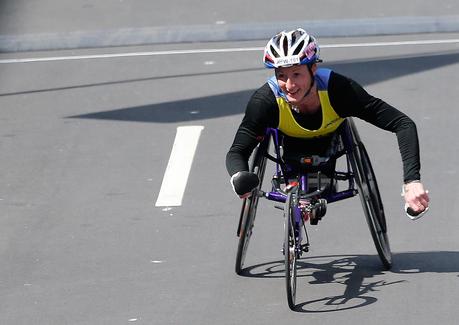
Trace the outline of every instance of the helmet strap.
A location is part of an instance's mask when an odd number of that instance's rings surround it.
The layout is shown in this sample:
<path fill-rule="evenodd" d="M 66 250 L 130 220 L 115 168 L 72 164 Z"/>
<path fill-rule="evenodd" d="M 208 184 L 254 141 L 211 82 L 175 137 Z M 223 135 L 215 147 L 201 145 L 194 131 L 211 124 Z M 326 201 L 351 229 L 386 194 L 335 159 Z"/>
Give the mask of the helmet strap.
<path fill-rule="evenodd" d="M 311 65 L 307 65 L 309 73 L 311 77 L 311 84 L 309 88 L 306 92 L 304 96 L 303 97 L 303 98 L 307 97 L 310 93 L 315 83 L 315 79 L 310 66 Z"/>

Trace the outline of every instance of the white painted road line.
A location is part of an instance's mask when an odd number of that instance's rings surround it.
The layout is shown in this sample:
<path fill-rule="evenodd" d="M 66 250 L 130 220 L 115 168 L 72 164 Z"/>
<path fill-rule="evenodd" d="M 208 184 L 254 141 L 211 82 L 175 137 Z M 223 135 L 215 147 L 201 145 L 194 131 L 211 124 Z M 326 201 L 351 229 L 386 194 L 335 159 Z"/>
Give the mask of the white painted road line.
<path fill-rule="evenodd" d="M 201 132 L 205 128 L 202 126 L 183 126 L 177 128 L 177 131 L 170 157 L 163 179 L 159 195 L 156 202 L 155 206 L 160 207 L 181 206 L 191 167 Z"/>
<path fill-rule="evenodd" d="M 98 54 L 90 55 L 57 56 L 55 57 L 28 58 L 22 58 L 0 59 L 0 64 L 43 62 L 57 61 L 76 60 L 103 59 L 129 57 L 150 56 L 173 55 L 200 54 L 209 53 L 227 53 L 238 52 L 263 51 L 264 47 L 248 47 L 244 48 L 232 48 L 210 49 L 180 50 L 158 51 L 133 52 L 123 53 Z M 423 40 L 393 41 L 381 42 L 359 43 L 324 44 L 319 47 L 323 48 L 340 48 L 363 47 L 394 46 L 421 45 L 455 44 L 459 43 L 459 39 L 438 39 L 436 40 Z"/>

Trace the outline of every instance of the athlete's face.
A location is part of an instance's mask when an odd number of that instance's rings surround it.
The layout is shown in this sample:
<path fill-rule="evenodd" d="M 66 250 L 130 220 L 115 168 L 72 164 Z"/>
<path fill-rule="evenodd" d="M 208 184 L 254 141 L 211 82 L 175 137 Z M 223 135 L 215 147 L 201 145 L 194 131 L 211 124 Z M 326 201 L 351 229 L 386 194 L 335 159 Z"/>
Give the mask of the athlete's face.
<path fill-rule="evenodd" d="M 289 102 L 294 105 L 299 105 L 304 98 L 306 94 L 310 89 L 311 85 L 313 81 L 310 73 L 306 65 L 296 65 L 289 67 L 281 67 L 276 69 L 275 71 L 278 84 L 286 96 Z M 313 65 L 312 70 L 313 74 L 317 66 Z"/>

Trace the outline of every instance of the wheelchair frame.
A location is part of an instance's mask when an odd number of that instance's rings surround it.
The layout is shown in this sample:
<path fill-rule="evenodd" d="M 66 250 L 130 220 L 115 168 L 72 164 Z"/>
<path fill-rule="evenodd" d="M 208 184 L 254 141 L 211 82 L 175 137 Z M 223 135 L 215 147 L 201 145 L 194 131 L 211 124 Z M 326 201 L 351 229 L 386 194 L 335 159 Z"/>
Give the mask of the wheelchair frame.
<path fill-rule="evenodd" d="M 259 198 L 264 198 L 274 202 L 283 203 L 285 230 L 283 253 L 285 260 L 286 283 L 288 304 L 291 309 L 295 309 L 296 283 L 296 262 L 303 254 L 309 250 L 309 239 L 307 234 L 306 221 L 315 224 L 326 213 L 326 204 L 339 201 L 359 195 L 372 238 L 384 268 L 388 270 L 391 266 L 391 254 L 384 211 L 376 179 L 369 157 L 352 118 L 346 118 L 335 134 L 338 140 L 333 146 L 332 154 L 326 157 L 308 156 L 303 160 L 301 168 L 294 168 L 283 160 L 281 149 L 281 136 L 278 129 L 268 129 L 264 139 L 255 150 L 252 156 L 250 170 L 258 175 L 261 183 L 252 192 L 251 196 L 243 201 L 237 233 L 239 240 L 235 268 L 236 274 L 242 274 L 245 257 L 253 230 L 257 207 Z M 272 161 L 277 165 L 272 180 L 271 190 L 266 192 L 261 189 L 268 159 Z M 329 176 L 330 183 L 325 186 L 321 186 L 321 174 L 331 163 L 335 172 Z M 336 160 L 345 155 L 347 171 L 336 171 Z M 338 181 L 347 181 L 347 188 L 338 192 L 333 184 Z M 309 179 L 312 175 L 318 182 L 314 189 L 309 185 Z M 269 153 L 271 141 L 274 148 L 274 156 Z"/>

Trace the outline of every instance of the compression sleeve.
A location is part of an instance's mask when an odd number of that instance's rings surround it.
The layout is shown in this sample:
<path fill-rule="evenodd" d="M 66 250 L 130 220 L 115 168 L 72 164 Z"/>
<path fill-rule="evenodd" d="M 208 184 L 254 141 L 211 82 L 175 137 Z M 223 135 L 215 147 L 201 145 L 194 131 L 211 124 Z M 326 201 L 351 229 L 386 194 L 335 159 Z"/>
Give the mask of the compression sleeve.
<path fill-rule="evenodd" d="M 330 77 L 329 90 L 330 101 L 336 112 L 343 117 L 354 116 L 366 121 L 382 129 L 395 133 L 397 138 L 398 144 L 402 159 L 403 165 L 404 182 L 420 179 L 420 165 L 419 144 L 416 126 L 414 122 L 406 115 L 382 100 L 367 93 L 357 82 L 336 73 L 332 73 Z"/>
<path fill-rule="evenodd" d="M 278 107 L 274 95 L 267 83 L 253 94 L 247 105 L 244 117 L 237 131 L 233 142 L 226 156 L 226 167 L 230 177 L 239 171 L 248 171 L 248 161 L 252 152 L 257 145 L 263 138 L 266 132 L 266 128 L 271 127 L 277 127 L 278 121 Z"/>

